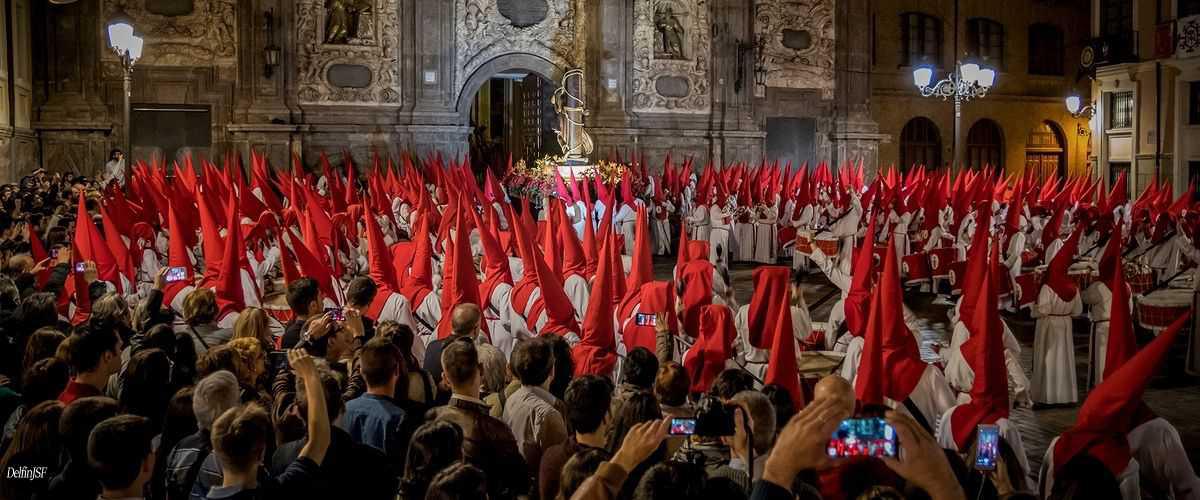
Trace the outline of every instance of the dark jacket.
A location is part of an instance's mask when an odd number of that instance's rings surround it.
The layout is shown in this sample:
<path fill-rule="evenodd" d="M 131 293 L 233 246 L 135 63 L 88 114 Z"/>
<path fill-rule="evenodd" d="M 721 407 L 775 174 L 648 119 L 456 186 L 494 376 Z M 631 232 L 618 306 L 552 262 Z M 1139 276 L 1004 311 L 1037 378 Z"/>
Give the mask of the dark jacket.
<path fill-rule="evenodd" d="M 452 398 L 447 405 L 430 410 L 429 420 L 452 422 L 463 430 L 463 451 L 465 460 L 484 471 L 488 480 L 489 498 L 496 500 L 513 498 L 530 493 L 531 482 L 525 461 L 519 451 L 513 433 L 502 421 L 488 415 L 490 407 L 462 399 Z"/>
<path fill-rule="evenodd" d="M 323 499 L 379 499 L 394 500 L 399 482 L 397 471 L 389 469 L 383 452 L 370 446 L 355 443 L 349 433 L 332 425 L 329 448 L 320 467 L 321 475 L 312 485 L 311 494 L 304 498 Z M 279 476 L 295 461 L 306 442 L 306 438 L 282 444 L 271 457 L 270 466 L 272 476 Z"/>

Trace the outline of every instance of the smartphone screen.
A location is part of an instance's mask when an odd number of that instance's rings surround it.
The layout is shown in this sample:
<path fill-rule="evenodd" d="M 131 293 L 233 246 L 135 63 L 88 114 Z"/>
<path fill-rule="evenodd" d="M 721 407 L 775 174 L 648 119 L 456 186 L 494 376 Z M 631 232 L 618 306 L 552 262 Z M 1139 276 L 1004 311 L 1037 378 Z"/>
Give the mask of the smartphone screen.
<path fill-rule="evenodd" d="M 86 268 L 86 263 L 82 262 L 80 262 L 75 264 L 75 272 L 80 273 L 81 273 L 85 272 Z"/>
<path fill-rule="evenodd" d="M 637 326 L 656 326 L 656 316 L 653 314 L 648 314 L 638 313 L 636 316 L 636 322 Z"/>
<path fill-rule="evenodd" d="M 181 266 L 169 268 L 165 276 L 166 282 L 177 282 L 186 279 L 186 268 Z"/>
<path fill-rule="evenodd" d="M 51 248 L 49 252 L 49 258 L 52 259 L 57 259 L 60 249 L 58 248 Z"/>
<path fill-rule="evenodd" d="M 272 351 L 268 353 L 268 366 L 287 366 L 287 351 Z"/>
<path fill-rule="evenodd" d="M 338 321 L 345 321 L 344 311 L 340 308 L 326 308 L 325 313 L 329 315 L 333 320 Z"/>
<path fill-rule="evenodd" d="M 996 467 L 996 461 L 999 450 L 999 429 L 997 425 L 990 425 L 982 424 L 977 427 L 977 449 L 974 467 L 978 470 L 994 470 Z"/>
<path fill-rule="evenodd" d="M 839 427 L 833 434 L 827 447 L 827 452 L 830 457 L 837 458 L 858 456 L 881 457 L 897 457 L 898 447 L 895 429 L 883 419 L 877 418 L 869 418 L 847 419 L 842 421 Z"/>
<path fill-rule="evenodd" d="M 672 418 L 669 430 L 669 435 L 682 436 L 689 436 L 695 434 L 696 418 Z"/>

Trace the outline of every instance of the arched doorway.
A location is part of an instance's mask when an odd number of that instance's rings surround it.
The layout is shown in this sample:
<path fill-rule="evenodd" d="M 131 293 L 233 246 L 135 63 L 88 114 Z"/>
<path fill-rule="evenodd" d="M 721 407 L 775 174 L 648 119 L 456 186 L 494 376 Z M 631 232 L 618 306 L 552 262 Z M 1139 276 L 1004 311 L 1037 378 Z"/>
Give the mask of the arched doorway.
<path fill-rule="evenodd" d="M 1026 169 L 1033 169 L 1037 178 L 1043 180 L 1053 176 L 1060 178 L 1066 178 L 1065 139 L 1060 127 L 1053 122 L 1048 120 L 1040 123 L 1029 134 L 1026 147 Z"/>
<path fill-rule="evenodd" d="M 940 133 L 937 127 L 930 119 L 923 117 L 915 117 L 908 122 L 902 130 L 900 140 L 900 168 L 902 172 L 910 168 L 923 165 L 931 169 L 941 168 L 942 164 L 942 145 Z"/>
<path fill-rule="evenodd" d="M 977 169 L 986 167 L 1003 168 L 1003 157 L 1004 143 L 1000 127 L 992 120 L 984 118 L 978 121 L 971 127 L 967 135 L 966 154 L 967 167 Z"/>
<path fill-rule="evenodd" d="M 529 162 L 544 155 L 561 153 L 553 131 L 557 122 L 550 99 L 563 72 L 562 67 L 542 57 L 526 53 L 511 53 L 498 56 L 479 66 L 462 82 L 457 98 L 456 108 L 462 124 L 472 126 L 472 133 L 468 141 L 473 165 L 480 171 L 485 164 L 503 169 L 510 151 L 514 162 L 523 159 Z"/>

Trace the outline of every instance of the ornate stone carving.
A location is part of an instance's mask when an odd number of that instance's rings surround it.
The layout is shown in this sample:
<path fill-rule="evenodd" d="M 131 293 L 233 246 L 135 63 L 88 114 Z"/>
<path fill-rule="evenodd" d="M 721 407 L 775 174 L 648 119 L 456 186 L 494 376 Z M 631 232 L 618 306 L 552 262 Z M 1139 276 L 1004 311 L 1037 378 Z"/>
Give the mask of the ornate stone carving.
<path fill-rule="evenodd" d="M 636 0 L 634 6 L 633 111 L 647 113 L 708 113 L 710 109 L 709 73 L 711 52 L 711 32 L 707 0 Z M 686 85 L 672 80 L 673 85 L 664 88 L 687 88 L 688 92 L 670 92 L 670 96 L 660 94 L 656 80 L 665 77 L 684 80 Z M 671 38 L 678 36 L 678 54 L 673 50 Z M 669 29 L 661 30 L 660 24 L 664 24 Z"/>
<path fill-rule="evenodd" d="M 359 0 L 372 3 L 369 9 L 359 9 L 355 36 L 347 36 L 342 44 L 324 43 L 329 38 L 326 30 L 333 24 L 328 18 L 330 10 L 326 8 L 326 0 L 298 0 L 296 15 L 298 69 L 297 90 L 298 100 L 303 104 L 399 104 L 401 99 L 398 71 L 398 22 L 397 3 L 391 0 Z M 336 65 L 352 65 L 365 67 L 371 76 L 370 83 L 362 87 L 336 86 L 327 80 L 330 68 Z"/>
<path fill-rule="evenodd" d="M 184 15 L 159 15 L 146 8 L 147 0 L 103 0 L 103 19 L 110 19 L 119 6 L 123 6 L 136 29 L 145 39 L 145 49 L 138 65 L 189 66 L 216 66 L 235 67 L 237 60 L 237 0 L 194 0 L 190 12 Z M 114 66 L 116 59 L 110 50 L 102 50 L 101 54 L 106 68 Z M 107 34 L 101 28 L 102 46 L 107 47 Z"/>
<path fill-rule="evenodd" d="M 834 53 L 835 49 L 834 26 L 834 0 L 757 0 L 755 6 L 755 29 L 757 40 L 764 44 L 762 55 L 767 73 L 766 86 L 775 87 L 821 90 L 824 98 L 832 98 L 834 87 Z"/>
<path fill-rule="evenodd" d="M 369 18 L 372 8 L 371 0 L 327 0 L 326 13 L 326 28 L 324 40 L 328 43 L 335 44 L 347 44 L 351 39 L 370 38 L 369 33 L 360 33 L 360 28 L 365 27 L 370 28 L 371 23 Z"/>
<path fill-rule="evenodd" d="M 455 83 L 460 92 L 468 79 L 481 66 L 500 55 L 515 52 L 529 53 L 547 60 L 562 69 L 583 66 L 586 35 L 584 31 L 586 10 L 582 8 L 586 0 L 547 0 L 547 13 L 540 22 L 523 26 L 518 25 L 518 20 L 530 22 L 528 18 L 515 18 L 511 20 L 502 13 L 496 0 L 458 0 L 463 2 L 456 10 L 456 64 Z M 542 75 L 549 78 L 555 75 Z"/>

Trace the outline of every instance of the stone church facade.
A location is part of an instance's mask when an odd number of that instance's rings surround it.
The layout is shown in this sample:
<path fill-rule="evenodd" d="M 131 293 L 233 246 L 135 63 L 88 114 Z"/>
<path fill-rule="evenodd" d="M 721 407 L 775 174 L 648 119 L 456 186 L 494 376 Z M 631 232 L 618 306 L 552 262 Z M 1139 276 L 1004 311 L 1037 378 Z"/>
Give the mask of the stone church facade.
<path fill-rule="evenodd" d="M 42 1 L 12 0 L 13 26 L 23 26 L 8 51 L 22 50 L 31 59 L 31 75 L 6 70 L 3 85 L 16 94 L 16 119 L 1 131 L 1 181 L 13 180 L 39 166 L 62 171 L 97 172 L 111 149 L 123 143 L 121 67 L 107 45 L 104 24 L 121 9 L 145 39 L 144 57 L 135 68 L 132 97 L 135 158 L 161 152 L 138 144 L 139 134 L 189 134 L 207 139 L 207 146 L 190 151 L 218 159 L 223 152 L 264 152 L 276 168 L 286 168 L 294 155 L 311 165 L 323 151 L 335 159 L 345 152 L 368 166 L 373 152 L 465 154 L 472 127 L 468 116 L 476 91 L 496 73 L 533 72 L 555 83 L 569 69 L 585 71 L 586 126 L 596 145 L 596 155 L 643 156 L 656 167 L 668 153 L 718 163 L 778 158 L 795 161 L 859 161 L 876 166 L 880 134 L 870 112 L 870 34 L 859 27 L 869 13 L 869 0 L 81 0 L 61 6 Z"/>

